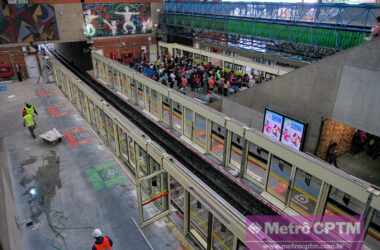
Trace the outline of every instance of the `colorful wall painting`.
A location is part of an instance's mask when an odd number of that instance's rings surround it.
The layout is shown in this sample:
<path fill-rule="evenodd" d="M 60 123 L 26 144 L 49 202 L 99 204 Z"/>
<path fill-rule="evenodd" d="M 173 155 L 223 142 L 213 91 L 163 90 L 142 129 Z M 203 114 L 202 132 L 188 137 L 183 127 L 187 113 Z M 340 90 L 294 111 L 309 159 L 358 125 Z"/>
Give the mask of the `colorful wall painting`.
<path fill-rule="evenodd" d="M 94 4 L 83 4 L 83 13 L 85 22 L 84 27 L 84 36 L 91 37 L 118 36 L 123 35 L 148 33 L 152 31 L 152 26 L 150 4 L 133 4 L 119 3 L 115 4 L 109 3 L 98 3 Z"/>

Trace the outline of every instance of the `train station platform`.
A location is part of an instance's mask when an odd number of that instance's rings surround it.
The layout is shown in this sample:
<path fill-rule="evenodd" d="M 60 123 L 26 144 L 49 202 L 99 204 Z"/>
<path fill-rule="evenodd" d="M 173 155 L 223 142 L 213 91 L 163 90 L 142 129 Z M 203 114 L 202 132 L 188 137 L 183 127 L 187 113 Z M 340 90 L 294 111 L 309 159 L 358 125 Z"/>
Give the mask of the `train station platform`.
<path fill-rule="evenodd" d="M 93 243 L 92 230 L 98 227 L 111 237 L 114 243 L 114 250 L 139 249 L 192 249 L 183 240 L 174 225 L 167 219 L 161 220 L 141 229 L 139 223 L 134 180 L 96 135 L 91 128 L 59 90 L 55 85 L 36 84 L 36 80 L 27 80 L 8 84 L 0 94 L 0 167 L 0 199 L 2 199 L 2 183 L 11 183 L 13 193 L 7 196 L 9 206 L 5 208 L 0 206 L 0 215 L 5 213 L 8 224 L 15 224 L 8 240 L 8 245 L 20 244 L 20 249 L 41 250 L 61 249 L 72 250 L 90 249 Z M 39 114 L 37 123 L 36 136 L 53 128 L 58 129 L 64 136 L 63 141 L 55 145 L 48 145 L 39 138 L 33 139 L 27 129 L 23 127 L 21 113 L 25 102 L 30 102 L 36 105 Z"/>

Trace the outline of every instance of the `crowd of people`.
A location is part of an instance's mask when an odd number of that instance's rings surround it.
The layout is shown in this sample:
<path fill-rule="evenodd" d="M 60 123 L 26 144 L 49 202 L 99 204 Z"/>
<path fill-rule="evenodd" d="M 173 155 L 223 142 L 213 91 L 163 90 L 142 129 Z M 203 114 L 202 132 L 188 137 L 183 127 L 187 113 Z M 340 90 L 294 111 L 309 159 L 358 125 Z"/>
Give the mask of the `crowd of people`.
<path fill-rule="evenodd" d="M 130 67 L 144 74 L 144 75 L 165 85 L 179 90 L 185 92 L 189 89 L 193 91 L 208 94 L 212 93 L 227 96 L 237 92 L 243 87 L 252 87 L 251 75 L 250 77 L 247 73 L 236 72 L 213 65 L 211 62 L 207 63 L 194 63 L 193 59 L 185 57 L 172 57 L 166 56 L 161 60 L 159 57 L 155 63 L 147 63 L 146 60 L 135 60 L 129 64 Z"/>

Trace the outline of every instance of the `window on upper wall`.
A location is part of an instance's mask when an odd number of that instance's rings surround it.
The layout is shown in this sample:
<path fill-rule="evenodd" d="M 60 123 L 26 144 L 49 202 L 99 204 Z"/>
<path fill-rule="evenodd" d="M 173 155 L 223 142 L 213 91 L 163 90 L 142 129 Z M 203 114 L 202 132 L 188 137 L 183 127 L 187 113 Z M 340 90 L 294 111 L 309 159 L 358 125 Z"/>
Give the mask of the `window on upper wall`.
<path fill-rule="evenodd" d="M 291 172 L 292 170 L 292 166 L 288 163 L 277 157 L 273 155 L 272 155 L 271 159 L 270 168 L 268 179 L 267 190 L 268 192 L 280 200 L 285 203 L 287 199 L 290 181 Z"/>
<path fill-rule="evenodd" d="M 297 169 L 294 181 L 294 184 L 292 188 L 290 202 L 290 207 L 291 207 L 302 214 L 307 215 L 312 215 L 316 207 L 319 194 L 322 182 L 321 180 L 307 173 L 300 169 Z"/>
<path fill-rule="evenodd" d="M 268 151 L 260 147 L 253 143 L 249 143 L 248 149 L 247 166 L 247 170 L 246 175 L 247 179 L 252 180 L 259 183 L 263 185 L 265 184 L 265 178 L 267 173 L 267 169 L 268 155 L 269 155 Z"/>
<path fill-rule="evenodd" d="M 225 128 L 213 122 L 212 123 L 211 137 L 210 152 L 218 158 L 221 159 L 223 159 L 224 151 L 224 141 L 227 133 Z"/>

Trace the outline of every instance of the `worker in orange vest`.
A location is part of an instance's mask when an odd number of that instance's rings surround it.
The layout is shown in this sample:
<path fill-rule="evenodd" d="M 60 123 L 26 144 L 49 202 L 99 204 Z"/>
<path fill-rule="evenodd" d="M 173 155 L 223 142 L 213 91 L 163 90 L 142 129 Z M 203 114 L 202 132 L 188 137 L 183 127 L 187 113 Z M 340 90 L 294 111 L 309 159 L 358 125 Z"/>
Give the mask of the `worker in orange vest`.
<path fill-rule="evenodd" d="M 95 238 L 95 242 L 92 248 L 92 250 L 112 250 L 113 243 L 109 236 L 103 235 L 102 231 L 98 228 L 96 228 L 93 232 L 93 237 Z"/>

